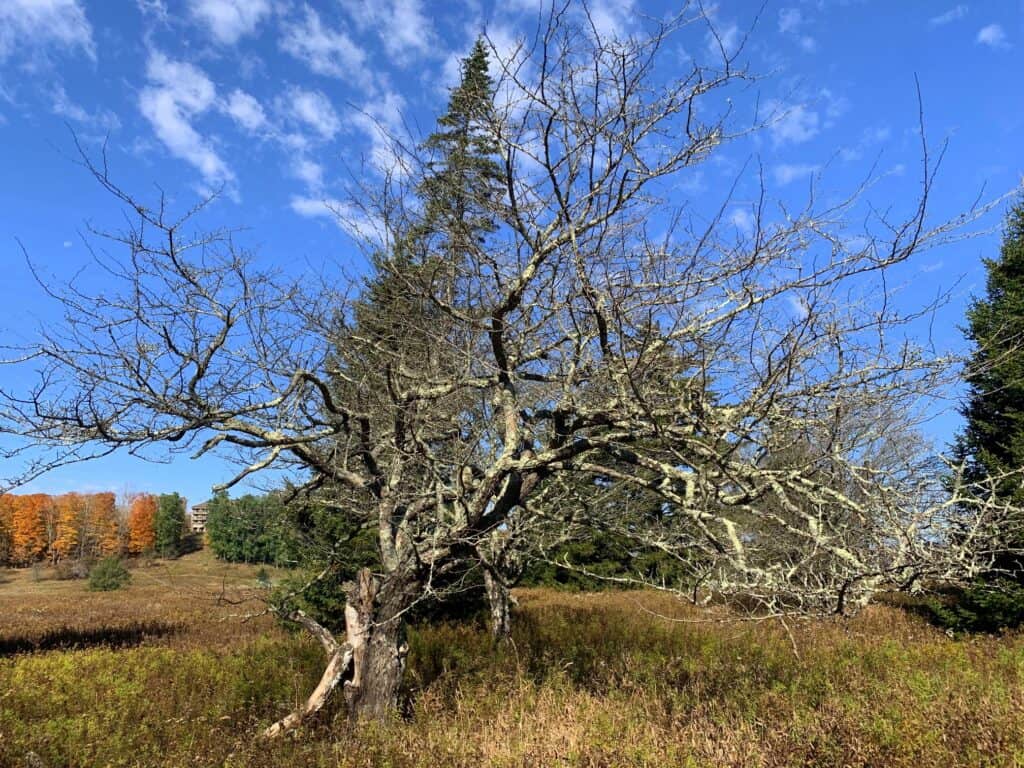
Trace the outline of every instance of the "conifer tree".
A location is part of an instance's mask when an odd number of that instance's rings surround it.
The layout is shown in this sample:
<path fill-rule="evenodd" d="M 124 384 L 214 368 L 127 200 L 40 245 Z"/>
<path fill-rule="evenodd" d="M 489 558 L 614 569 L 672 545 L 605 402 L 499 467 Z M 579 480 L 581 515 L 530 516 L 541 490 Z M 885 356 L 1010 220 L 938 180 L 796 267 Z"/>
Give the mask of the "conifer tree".
<path fill-rule="evenodd" d="M 404 239 L 388 252 L 374 255 L 374 271 L 362 299 L 356 305 L 353 320 L 361 333 L 384 345 L 388 352 L 405 359 L 438 363 L 436 324 L 444 321 L 443 313 L 428 298 L 439 284 L 449 288 L 440 292 L 450 300 L 457 280 L 468 278 L 462 268 L 473 249 L 483 247 L 487 235 L 497 229 L 494 212 L 503 194 L 504 174 L 496 158 L 499 149 L 488 129 L 494 118 L 493 83 L 488 73 L 488 53 L 483 40 L 478 40 L 463 63 L 461 81 L 451 92 L 447 111 L 438 120 L 438 129 L 427 138 L 422 147 L 432 156 L 417 191 L 423 203 L 423 213 Z"/>
<path fill-rule="evenodd" d="M 162 557 L 174 558 L 183 553 L 183 537 L 185 525 L 185 518 L 184 501 L 177 493 L 160 495 L 158 501 L 158 508 L 155 529 L 155 545 L 157 553 Z"/>
<path fill-rule="evenodd" d="M 968 309 L 966 335 L 975 347 L 966 376 L 970 391 L 962 412 L 966 420 L 966 427 L 959 437 L 956 448 L 960 458 L 967 463 L 967 480 L 979 481 L 1024 468 L 1024 196 L 1013 204 L 1007 214 L 1001 249 L 998 258 L 984 260 L 988 275 L 984 297 L 976 299 Z M 1024 557 L 1008 552 L 997 560 L 997 570 L 1013 573 L 1017 581 L 1024 582 Z M 1016 478 L 1002 483 L 998 492 L 1017 507 L 1024 503 L 1024 489 Z M 1008 550 L 1022 548 L 1024 542 L 1018 532 L 1007 540 Z"/>
<path fill-rule="evenodd" d="M 505 176 L 497 160 L 498 147 L 493 134 L 494 110 L 494 85 L 488 71 L 488 52 L 483 40 L 478 39 L 468 57 L 463 60 L 461 81 L 451 92 L 447 110 L 438 120 L 438 129 L 424 141 L 424 148 L 433 155 L 425 178 L 420 185 L 419 194 L 424 203 L 424 221 L 413 235 L 440 235 L 443 239 L 443 250 L 455 267 L 474 249 L 482 246 L 488 234 L 497 229 L 494 212 L 504 193 Z"/>

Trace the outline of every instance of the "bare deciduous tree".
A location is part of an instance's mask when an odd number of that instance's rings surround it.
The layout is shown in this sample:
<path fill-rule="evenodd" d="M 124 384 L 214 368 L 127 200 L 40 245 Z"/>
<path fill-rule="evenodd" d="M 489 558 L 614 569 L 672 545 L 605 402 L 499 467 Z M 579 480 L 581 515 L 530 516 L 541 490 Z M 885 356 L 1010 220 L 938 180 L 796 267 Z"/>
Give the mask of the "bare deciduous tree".
<path fill-rule="evenodd" d="M 738 237 L 714 217 L 698 226 L 664 202 L 674 183 L 731 139 L 729 89 L 745 77 L 728 49 L 712 68 L 695 64 L 679 78 L 659 64 L 659 55 L 679 28 L 705 21 L 699 13 L 660 24 L 643 38 L 605 41 L 576 5 L 553 10 L 533 42 L 500 59 L 496 111 L 484 127 L 501 153 L 506 190 L 489 204 L 495 231 L 460 244 L 460 257 L 451 259 L 443 220 L 408 253 L 410 232 L 422 230 L 414 156 L 364 211 L 380 233 L 378 270 L 403 300 L 372 312 L 329 278 L 320 287 L 258 270 L 227 233 L 191 234 L 191 215 L 175 219 L 162 203 L 149 207 L 115 187 L 103 166 L 92 170 L 137 221 L 115 236 L 125 256 L 96 255 L 106 274 L 103 290 L 50 289 L 66 309 L 65 319 L 18 359 L 40 373 L 35 388 L 2 394 L 1 429 L 30 441 L 28 472 L 114 450 L 228 451 L 244 463 L 226 487 L 268 467 L 296 470 L 310 496 L 321 495 L 377 531 L 381 571 L 364 571 L 349 589 L 344 642 L 300 612 L 290 615 L 320 637 L 330 661 L 307 705 L 267 730 L 272 736 L 303 721 L 342 683 L 353 718 L 383 718 L 395 710 L 406 652 L 402 629 L 407 612 L 469 558 L 489 558 L 553 510 L 542 494 L 561 478 L 590 477 L 643 490 L 664 502 L 662 520 L 632 534 L 693 564 L 696 594 L 748 593 L 770 611 L 849 611 L 880 589 L 928 579 L 961 579 L 986 566 L 1006 510 L 993 496 L 965 491 L 955 466 L 945 485 L 917 437 L 896 444 L 877 425 L 917 419 L 920 403 L 945 386 L 951 362 L 913 343 L 910 324 L 889 302 L 886 273 L 922 250 L 950 240 L 977 210 L 953 222 L 929 224 L 925 211 L 935 168 L 924 151 L 921 199 L 904 222 L 871 215 L 855 238 L 847 225 L 864 193 L 794 211 L 759 201 L 751 234 Z M 793 443 L 807 450 L 783 457 L 778 447 Z"/>

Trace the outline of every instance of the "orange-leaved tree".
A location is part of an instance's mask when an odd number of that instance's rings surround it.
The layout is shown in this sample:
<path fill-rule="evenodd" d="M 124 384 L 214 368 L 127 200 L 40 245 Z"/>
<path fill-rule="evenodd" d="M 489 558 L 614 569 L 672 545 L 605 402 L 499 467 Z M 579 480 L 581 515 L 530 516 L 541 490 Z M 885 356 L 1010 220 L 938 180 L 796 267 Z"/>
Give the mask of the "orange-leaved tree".
<path fill-rule="evenodd" d="M 86 506 L 84 497 L 77 493 L 68 493 L 57 497 L 54 501 L 57 521 L 57 535 L 54 545 L 56 559 L 62 559 L 72 557 L 81 557 L 83 553 L 84 535 L 87 522 L 84 515 Z"/>
<path fill-rule="evenodd" d="M 33 494 L 13 497 L 12 524 L 12 558 L 15 563 L 26 565 L 42 558 L 47 550 L 48 540 L 45 514 L 51 500 L 49 496 L 42 494 Z"/>
<path fill-rule="evenodd" d="M 93 554 L 100 556 L 107 556 L 121 553 L 122 545 L 117 517 L 115 494 L 110 492 L 92 494 L 89 498 L 89 525 L 93 540 Z"/>
<path fill-rule="evenodd" d="M 150 494 L 141 494 L 134 497 L 130 504 L 127 523 L 128 531 L 127 549 L 130 554 L 140 554 L 154 550 L 156 538 L 155 527 L 158 506 L 156 497 Z"/>

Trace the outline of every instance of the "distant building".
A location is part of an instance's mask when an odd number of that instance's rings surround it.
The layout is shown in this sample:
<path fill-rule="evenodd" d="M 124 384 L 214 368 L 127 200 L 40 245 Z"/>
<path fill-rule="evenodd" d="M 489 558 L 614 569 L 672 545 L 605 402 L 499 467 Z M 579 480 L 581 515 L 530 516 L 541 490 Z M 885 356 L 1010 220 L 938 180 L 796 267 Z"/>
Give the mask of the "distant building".
<path fill-rule="evenodd" d="M 194 533 L 204 533 L 208 515 L 208 510 L 209 502 L 203 502 L 192 507 L 190 516 L 191 524 L 191 531 Z"/>

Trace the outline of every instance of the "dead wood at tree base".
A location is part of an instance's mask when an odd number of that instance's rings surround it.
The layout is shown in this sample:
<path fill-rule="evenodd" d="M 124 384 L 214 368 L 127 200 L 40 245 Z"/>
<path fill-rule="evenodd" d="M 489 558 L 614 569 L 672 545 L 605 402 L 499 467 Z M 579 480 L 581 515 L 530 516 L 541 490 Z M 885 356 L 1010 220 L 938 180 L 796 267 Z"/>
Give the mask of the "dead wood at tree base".
<path fill-rule="evenodd" d="M 321 710 L 327 702 L 334 690 L 341 682 L 352 663 L 352 652 L 346 643 L 340 651 L 331 657 L 318 685 L 303 706 L 275 723 L 262 732 L 263 738 L 275 738 L 301 725 L 307 718 Z"/>
<path fill-rule="evenodd" d="M 298 609 L 283 615 L 304 627 L 319 640 L 328 656 L 328 663 L 316 688 L 303 705 L 262 732 L 263 738 L 275 738 L 297 727 L 324 707 L 337 687 L 344 682 L 344 694 L 350 718 L 355 721 L 386 719 L 397 711 L 400 689 L 408 648 L 404 640 L 404 626 L 400 617 L 408 594 L 404 580 L 381 581 L 367 569 L 363 569 L 348 589 L 345 616 L 347 638 L 345 643 L 338 643 L 331 631 Z"/>
<path fill-rule="evenodd" d="M 320 641 L 328 656 L 328 663 L 317 686 L 303 705 L 262 732 L 263 738 L 275 738 L 297 727 L 310 716 L 320 711 L 325 705 L 352 665 L 354 650 L 350 643 L 339 644 L 332 633 L 322 625 L 299 609 L 285 614 L 286 618 L 301 625 Z"/>

